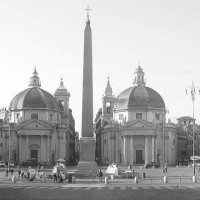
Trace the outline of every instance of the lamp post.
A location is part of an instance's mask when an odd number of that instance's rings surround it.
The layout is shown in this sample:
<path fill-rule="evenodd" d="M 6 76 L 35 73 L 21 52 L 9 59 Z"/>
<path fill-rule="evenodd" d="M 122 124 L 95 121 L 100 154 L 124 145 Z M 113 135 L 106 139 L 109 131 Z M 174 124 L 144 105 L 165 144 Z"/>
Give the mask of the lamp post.
<path fill-rule="evenodd" d="M 163 160 L 163 174 L 165 171 L 165 167 L 164 169 L 165 163 L 165 121 L 166 117 L 165 119 L 165 114 L 168 113 L 168 110 L 164 109 L 166 110 L 163 110 L 162 114 L 163 116 L 162 120 L 163 118 L 163 131 L 162 129 L 163 135 L 163 152 L 162 156 Z"/>
<path fill-rule="evenodd" d="M 9 172 L 10 170 L 10 164 L 11 150 L 11 126 L 9 122 L 8 120 L 8 166 L 7 167 Z"/>
<path fill-rule="evenodd" d="M 194 130 L 194 122 L 195 124 L 194 115 L 194 104 L 196 92 L 196 89 L 198 89 L 198 94 L 200 94 L 200 90 L 199 87 L 194 85 L 192 80 L 192 86 L 188 86 L 186 89 L 186 94 L 188 94 L 188 90 L 190 92 L 192 100 L 193 110 L 193 124 L 192 128 L 193 138 L 193 176 L 195 176 L 195 145 Z"/>

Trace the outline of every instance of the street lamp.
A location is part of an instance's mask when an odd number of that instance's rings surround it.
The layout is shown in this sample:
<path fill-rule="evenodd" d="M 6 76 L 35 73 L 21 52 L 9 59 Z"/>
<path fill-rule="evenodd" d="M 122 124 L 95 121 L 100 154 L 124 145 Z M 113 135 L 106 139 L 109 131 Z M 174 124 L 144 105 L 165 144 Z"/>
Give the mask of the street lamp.
<path fill-rule="evenodd" d="M 8 158 L 8 169 L 10 172 L 10 164 L 11 150 L 11 126 L 9 122 L 8 121 L 9 131 L 9 145 L 8 143 L 9 147 Z"/>
<path fill-rule="evenodd" d="M 186 89 L 186 94 L 188 94 L 188 90 L 190 92 L 192 100 L 193 106 L 193 124 L 192 128 L 193 132 L 193 174 L 195 177 L 195 148 L 194 139 L 195 141 L 194 134 L 194 122 L 195 124 L 194 115 L 194 104 L 196 92 L 196 88 L 198 90 L 198 94 L 200 94 L 200 89 L 199 87 L 194 85 L 192 80 L 192 86 L 188 86 Z"/>
<path fill-rule="evenodd" d="M 165 121 L 166 117 L 165 119 L 165 114 L 168 113 L 168 110 L 163 110 L 162 115 L 163 115 L 162 120 L 163 118 L 163 131 L 162 129 L 163 133 L 163 154 L 162 156 L 163 160 L 163 174 L 165 171 L 164 167 L 165 165 Z"/>

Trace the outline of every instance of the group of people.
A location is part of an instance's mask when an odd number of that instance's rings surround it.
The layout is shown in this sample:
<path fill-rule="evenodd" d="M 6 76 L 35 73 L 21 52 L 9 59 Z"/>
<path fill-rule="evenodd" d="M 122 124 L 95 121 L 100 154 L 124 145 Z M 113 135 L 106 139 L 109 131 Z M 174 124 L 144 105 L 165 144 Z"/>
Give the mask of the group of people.
<path fill-rule="evenodd" d="M 101 186 L 101 180 L 103 176 L 103 174 L 101 170 L 102 169 L 99 169 L 96 176 L 98 180 L 99 185 Z"/>
<path fill-rule="evenodd" d="M 7 178 L 10 171 L 11 175 L 12 176 L 14 172 L 14 171 L 15 170 L 11 169 L 7 168 L 6 171 L 6 176 Z"/>
<path fill-rule="evenodd" d="M 54 182 L 63 183 L 63 181 L 65 178 L 65 173 L 60 169 L 58 164 L 54 167 L 53 174 L 53 178 Z"/>

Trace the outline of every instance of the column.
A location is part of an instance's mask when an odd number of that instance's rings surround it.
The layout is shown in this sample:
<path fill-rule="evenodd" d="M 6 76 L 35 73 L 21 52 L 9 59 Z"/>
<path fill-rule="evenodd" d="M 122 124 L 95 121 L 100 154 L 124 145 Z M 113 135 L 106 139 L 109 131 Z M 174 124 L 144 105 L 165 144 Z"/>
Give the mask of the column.
<path fill-rule="evenodd" d="M 43 162 L 43 144 L 44 146 L 43 140 L 43 136 L 40 136 L 40 162 Z"/>
<path fill-rule="evenodd" d="M 111 134 L 110 137 L 110 149 L 111 155 L 110 153 L 111 158 L 110 156 L 111 163 L 115 162 L 113 160 L 113 142 L 112 133 L 109 134 Z"/>
<path fill-rule="evenodd" d="M 26 135 L 26 149 L 25 147 L 26 155 L 26 159 L 30 158 L 29 157 L 29 153 L 28 140 L 28 135 Z"/>
<path fill-rule="evenodd" d="M 19 163 L 23 162 L 22 161 L 22 137 L 23 136 L 19 135 L 19 156 L 18 154 L 19 159 Z"/>
<path fill-rule="evenodd" d="M 133 164 L 133 136 L 130 136 L 130 163 Z"/>
<path fill-rule="evenodd" d="M 124 157 L 122 156 L 124 155 L 123 152 L 124 146 L 123 148 L 124 145 L 123 138 L 124 137 L 120 136 L 120 141 L 121 147 L 120 151 L 121 155 L 120 162 L 121 160 L 120 164 L 123 164 Z"/>
<path fill-rule="evenodd" d="M 155 161 L 157 162 L 159 158 L 157 156 L 157 136 L 154 137 L 155 143 L 155 156 L 156 160 Z"/>
<path fill-rule="evenodd" d="M 63 158 L 66 158 L 66 151 L 67 153 L 66 144 L 66 132 L 63 132 Z"/>
<path fill-rule="evenodd" d="M 115 161 L 116 163 L 120 163 L 118 161 L 118 145 L 117 134 L 117 130 L 116 133 L 116 138 L 115 139 L 116 147 L 115 154 L 116 152 Z"/>
<path fill-rule="evenodd" d="M 123 148 L 123 156 L 124 164 L 126 165 L 127 164 L 126 153 L 126 145 L 127 141 L 125 140 L 127 140 L 127 136 L 124 135 Z"/>
<path fill-rule="evenodd" d="M 46 157 L 47 160 L 46 160 L 49 164 L 50 158 L 49 160 L 50 156 L 50 151 L 51 153 L 50 148 L 50 138 L 47 134 L 47 144 Z"/>
<path fill-rule="evenodd" d="M 145 163 L 148 163 L 148 136 L 145 136 Z"/>
<path fill-rule="evenodd" d="M 154 136 L 150 137 L 152 138 L 152 162 L 155 162 L 155 140 Z"/>
<path fill-rule="evenodd" d="M 112 161 L 114 164 L 115 160 L 115 140 L 113 135 L 112 140 Z"/>

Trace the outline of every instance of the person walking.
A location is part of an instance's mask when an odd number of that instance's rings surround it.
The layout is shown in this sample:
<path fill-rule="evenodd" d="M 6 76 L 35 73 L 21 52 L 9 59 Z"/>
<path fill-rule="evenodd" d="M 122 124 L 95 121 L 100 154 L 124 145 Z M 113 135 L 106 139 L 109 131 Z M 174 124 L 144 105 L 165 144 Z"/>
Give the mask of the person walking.
<path fill-rule="evenodd" d="M 164 168 L 165 173 L 167 173 L 167 165 L 165 165 Z"/>
<path fill-rule="evenodd" d="M 101 179 L 103 176 L 103 174 L 100 168 L 97 173 L 98 183 L 101 187 Z"/>
<path fill-rule="evenodd" d="M 27 181 L 31 180 L 30 179 L 30 172 L 28 170 L 27 175 Z"/>
<path fill-rule="evenodd" d="M 19 169 L 18 172 L 18 177 L 22 176 L 21 175 L 21 169 Z"/>
<path fill-rule="evenodd" d="M 12 176 L 13 176 L 14 170 L 12 168 L 10 171 Z"/>
<path fill-rule="evenodd" d="M 23 181 L 24 176 L 24 172 L 22 168 L 21 173 L 21 177 Z"/>
<path fill-rule="evenodd" d="M 53 178 L 54 182 L 58 183 L 57 182 L 57 173 L 55 173 L 53 174 L 54 180 Z"/>
<path fill-rule="evenodd" d="M 9 171 L 7 167 L 6 172 L 6 177 L 8 177 L 8 173 Z"/>

